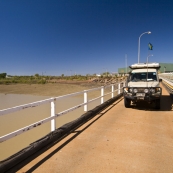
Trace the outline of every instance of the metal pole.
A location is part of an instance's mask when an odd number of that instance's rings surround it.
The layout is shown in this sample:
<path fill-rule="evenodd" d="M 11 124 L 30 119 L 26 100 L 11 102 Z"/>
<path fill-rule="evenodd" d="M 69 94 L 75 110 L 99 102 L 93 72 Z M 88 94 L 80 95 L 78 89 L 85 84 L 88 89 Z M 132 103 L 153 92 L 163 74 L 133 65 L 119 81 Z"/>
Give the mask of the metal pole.
<path fill-rule="evenodd" d="M 84 103 L 86 103 L 84 106 L 84 111 L 86 112 L 88 109 L 88 103 L 87 105 L 88 100 L 87 95 L 87 91 L 85 89 L 84 92 L 85 90 L 84 95 Z"/>
<path fill-rule="evenodd" d="M 51 102 L 51 117 L 55 116 L 55 98 L 54 101 Z M 52 119 L 51 122 L 51 131 L 54 131 L 56 128 L 56 124 L 55 119 Z"/>
<path fill-rule="evenodd" d="M 118 94 L 120 94 L 121 93 L 120 88 L 120 82 L 118 85 Z"/>
<path fill-rule="evenodd" d="M 101 89 L 101 104 L 104 103 L 104 86 L 102 86 Z"/>
<path fill-rule="evenodd" d="M 112 84 L 112 99 L 114 96 L 114 84 Z"/>
<path fill-rule="evenodd" d="M 139 37 L 138 44 L 138 63 L 139 65 L 140 55 L 140 40 L 141 36 L 147 33 L 147 34 L 151 34 L 151 32 L 149 31 L 147 32 L 142 33 Z"/>
<path fill-rule="evenodd" d="M 147 88 L 148 86 L 148 59 L 150 56 L 154 56 L 153 55 L 149 55 L 147 58 Z"/>

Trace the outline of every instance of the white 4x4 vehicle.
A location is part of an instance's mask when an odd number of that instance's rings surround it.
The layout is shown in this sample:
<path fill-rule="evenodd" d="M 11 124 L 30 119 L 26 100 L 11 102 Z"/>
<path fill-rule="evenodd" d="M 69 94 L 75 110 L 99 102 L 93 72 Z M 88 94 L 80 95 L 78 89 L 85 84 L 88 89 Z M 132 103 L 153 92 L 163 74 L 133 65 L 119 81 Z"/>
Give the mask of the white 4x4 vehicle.
<path fill-rule="evenodd" d="M 150 103 L 154 102 L 155 103 L 155 107 L 156 109 L 160 109 L 160 100 L 162 92 L 162 89 L 159 84 L 158 70 L 160 67 L 159 63 L 145 63 L 141 64 L 142 63 L 138 64 L 130 65 L 131 71 L 127 80 L 127 83 L 125 87 L 123 88 L 124 102 L 125 107 L 130 107 L 131 103 L 132 100 L 134 104 L 135 103 L 141 101 L 145 101 Z"/>

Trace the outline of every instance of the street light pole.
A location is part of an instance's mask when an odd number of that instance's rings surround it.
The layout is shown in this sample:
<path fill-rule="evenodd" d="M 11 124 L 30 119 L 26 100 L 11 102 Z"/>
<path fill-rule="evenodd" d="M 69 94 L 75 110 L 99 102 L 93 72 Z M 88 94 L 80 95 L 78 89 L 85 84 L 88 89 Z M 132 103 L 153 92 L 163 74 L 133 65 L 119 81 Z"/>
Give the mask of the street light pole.
<path fill-rule="evenodd" d="M 148 59 L 150 56 L 154 56 L 152 55 L 148 55 L 147 58 L 147 88 L 148 86 Z"/>
<path fill-rule="evenodd" d="M 150 31 L 142 33 L 139 37 L 138 44 L 138 63 L 139 65 L 140 53 L 140 39 L 142 35 L 147 34 L 151 34 L 151 32 Z"/>
<path fill-rule="evenodd" d="M 148 59 L 150 56 L 154 56 L 153 55 L 149 55 L 147 58 L 147 67 L 148 65 Z"/>

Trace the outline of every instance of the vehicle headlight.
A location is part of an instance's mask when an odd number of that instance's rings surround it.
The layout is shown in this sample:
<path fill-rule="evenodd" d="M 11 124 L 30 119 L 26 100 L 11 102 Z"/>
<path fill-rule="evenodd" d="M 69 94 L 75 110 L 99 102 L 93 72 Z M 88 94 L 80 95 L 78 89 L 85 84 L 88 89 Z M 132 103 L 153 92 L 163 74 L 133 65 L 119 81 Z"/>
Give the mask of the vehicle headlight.
<path fill-rule="evenodd" d="M 128 90 L 131 92 L 133 92 L 133 89 L 131 88 Z"/>
<path fill-rule="evenodd" d="M 153 88 L 151 88 L 150 91 L 151 93 L 155 93 L 155 89 Z"/>
<path fill-rule="evenodd" d="M 144 92 L 147 93 L 150 91 L 146 88 L 145 90 L 144 88 Z"/>
<path fill-rule="evenodd" d="M 139 92 L 138 91 L 136 88 L 132 91 L 135 93 Z"/>
<path fill-rule="evenodd" d="M 156 88 L 156 92 L 160 92 L 160 88 Z"/>

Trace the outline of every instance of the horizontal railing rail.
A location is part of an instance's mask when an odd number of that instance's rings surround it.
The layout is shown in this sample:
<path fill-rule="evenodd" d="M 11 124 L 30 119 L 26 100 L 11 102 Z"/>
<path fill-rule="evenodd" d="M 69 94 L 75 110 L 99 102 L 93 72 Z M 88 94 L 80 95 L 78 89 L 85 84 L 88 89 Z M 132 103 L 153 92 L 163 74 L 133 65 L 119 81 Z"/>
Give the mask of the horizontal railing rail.
<path fill-rule="evenodd" d="M 9 139 L 26 132 L 41 125 L 50 121 L 51 121 L 51 131 L 57 130 L 56 129 L 56 122 L 55 120 L 56 118 L 81 107 L 84 106 L 84 110 L 85 112 L 88 111 L 88 104 L 94 101 L 99 99 L 101 100 L 100 104 L 104 103 L 104 97 L 111 94 L 111 98 L 112 98 L 116 95 L 115 94 L 116 91 L 118 96 L 121 92 L 122 94 L 122 89 L 125 83 L 123 82 L 120 83 L 118 83 L 100 87 L 86 90 L 79 92 L 74 93 L 61 96 L 47 99 L 39 101 L 26 104 L 10 108 L 6 109 L 0 110 L 0 116 L 3 116 L 7 114 L 23 110 L 28 108 L 32 108 L 45 104 L 50 103 L 51 105 L 51 116 L 24 127 L 12 132 L 7 134 L 0 137 L 0 143 L 1 143 Z M 79 95 L 80 94 L 84 94 L 84 102 L 58 113 L 56 113 L 55 107 L 55 103 L 58 99 L 59 100 L 70 97 Z M 96 91 L 97 90 L 101 90 L 101 94 L 100 96 L 89 100 L 88 97 L 88 93 L 92 91 Z M 107 88 L 111 88 L 111 92 L 105 93 L 105 89 Z M 115 88 L 116 84 L 118 86 Z"/>
<path fill-rule="evenodd" d="M 172 83 L 173 83 L 173 72 L 169 73 L 163 73 L 159 74 L 159 77 Z"/>
<path fill-rule="evenodd" d="M 166 86 L 172 96 L 173 92 L 173 73 L 161 73 L 160 75 L 159 73 L 159 78 L 162 79 L 163 84 Z"/>

